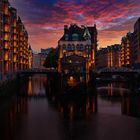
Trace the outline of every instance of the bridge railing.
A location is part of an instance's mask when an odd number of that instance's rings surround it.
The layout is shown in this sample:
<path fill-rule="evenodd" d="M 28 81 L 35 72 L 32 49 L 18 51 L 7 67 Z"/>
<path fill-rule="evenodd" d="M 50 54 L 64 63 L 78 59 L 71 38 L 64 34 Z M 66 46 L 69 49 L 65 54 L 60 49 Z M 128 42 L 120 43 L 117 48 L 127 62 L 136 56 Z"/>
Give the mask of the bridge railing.
<path fill-rule="evenodd" d="M 133 69 L 121 67 L 122 68 L 105 68 L 95 71 L 98 72 L 129 72 L 136 73 L 140 73 L 140 70 Z"/>
<path fill-rule="evenodd" d="M 56 72 L 58 70 L 54 69 L 27 69 L 23 70 L 18 70 L 17 73 L 37 73 L 50 72 Z"/>

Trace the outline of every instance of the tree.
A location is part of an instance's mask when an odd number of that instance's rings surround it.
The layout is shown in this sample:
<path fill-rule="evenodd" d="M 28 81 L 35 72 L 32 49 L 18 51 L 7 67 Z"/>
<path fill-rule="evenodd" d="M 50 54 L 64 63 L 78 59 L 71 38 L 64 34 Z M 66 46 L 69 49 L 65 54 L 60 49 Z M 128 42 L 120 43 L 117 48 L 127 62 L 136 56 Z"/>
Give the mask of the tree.
<path fill-rule="evenodd" d="M 48 68 L 52 68 L 51 67 L 57 68 L 58 64 L 58 48 L 54 48 L 56 49 L 51 50 L 48 55 L 45 61 L 44 66 Z"/>

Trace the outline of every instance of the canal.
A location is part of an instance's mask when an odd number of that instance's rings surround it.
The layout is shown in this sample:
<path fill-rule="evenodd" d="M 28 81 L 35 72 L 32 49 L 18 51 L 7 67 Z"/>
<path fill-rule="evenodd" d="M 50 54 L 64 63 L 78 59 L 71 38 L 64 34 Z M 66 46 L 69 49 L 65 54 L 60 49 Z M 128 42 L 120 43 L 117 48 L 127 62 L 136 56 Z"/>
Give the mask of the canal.
<path fill-rule="evenodd" d="M 16 84 L 16 88 L 14 88 L 8 93 L 14 95 L 11 98 L 7 97 L 0 97 L 0 139 L 3 140 L 94 140 L 125 140 L 140 140 L 140 96 L 133 94 L 132 89 L 131 92 L 128 84 L 122 83 L 98 83 L 98 84 L 86 87 L 83 85 L 79 85 L 76 89 L 70 86 L 65 89 L 60 85 L 62 81 L 55 77 L 48 76 L 43 74 L 41 75 L 34 75 L 21 78 Z M 71 85 L 73 83 L 68 81 Z M 73 80 L 71 76 L 70 80 Z"/>

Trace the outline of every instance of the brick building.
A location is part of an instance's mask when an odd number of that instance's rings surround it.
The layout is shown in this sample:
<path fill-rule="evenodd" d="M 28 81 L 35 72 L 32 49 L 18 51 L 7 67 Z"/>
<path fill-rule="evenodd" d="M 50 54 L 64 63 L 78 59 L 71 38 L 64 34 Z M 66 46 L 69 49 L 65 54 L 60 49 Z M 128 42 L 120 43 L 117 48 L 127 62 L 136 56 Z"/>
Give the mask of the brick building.
<path fill-rule="evenodd" d="M 83 26 L 79 27 L 79 26 L 75 24 L 72 24 L 68 27 L 66 24 L 64 27 L 64 34 L 60 40 L 58 42 L 59 54 L 58 67 L 58 71 L 61 72 L 63 71 L 68 72 L 88 72 L 90 68 L 91 69 L 95 68 L 95 56 L 97 49 L 97 32 L 96 25 L 95 25 L 91 27 Z"/>

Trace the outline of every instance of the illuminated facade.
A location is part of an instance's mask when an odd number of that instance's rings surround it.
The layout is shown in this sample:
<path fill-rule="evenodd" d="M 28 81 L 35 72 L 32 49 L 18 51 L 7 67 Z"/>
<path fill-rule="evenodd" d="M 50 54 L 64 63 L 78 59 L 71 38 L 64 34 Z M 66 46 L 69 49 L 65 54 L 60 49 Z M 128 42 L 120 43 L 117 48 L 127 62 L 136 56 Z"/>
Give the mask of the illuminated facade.
<path fill-rule="evenodd" d="M 117 44 L 109 46 L 108 46 L 105 48 L 101 48 L 101 49 L 97 51 L 97 61 L 96 59 L 97 63 L 96 61 L 97 65 L 98 70 L 99 69 L 107 67 L 108 68 L 116 67 L 120 67 L 121 65 L 121 58 L 120 60 L 121 52 L 121 45 Z"/>
<path fill-rule="evenodd" d="M 32 69 L 33 63 L 33 52 L 31 46 L 29 44 L 28 57 L 28 68 L 31 69 Z"/>
<path fill-rule="evenodd" d="M 16 9 L 15 9 L 11 7 L 10 8 L 10 58 L 11 56 L 10 61 L 10 71 L 12 72 L 16 72 L 17 70 L 17 65 L 18 67 L 17 62 L 18 62 L 17 59 L 17 53 L 18 55 L 17 47 L 18 49 L 17 42 L 17 28 L 16 30 L 17 26 L 17 13 Z"/>
<path fill-rule="evenodd" d="M 30 51 L 28 43 L 28 34 L 20 18 L 19 17 L 17 21 L 17 11 L 15 8 L 11 7 L 9 1 L 7 0 L 0 0 L 0 80 L 5 80 L 8 78 L 12 78 L 14 73 L 18 71 L 19 70 L 28 69 L 29 67 L 29 58 L 31 54 Z"/>
<path fill-rule="evenodd" d="M 29 54 L 30 50 L 28 44 L 28 34 L 26 30 L 24 25 L 21 20 L 19 16 L 18 18 L 17 22 L 17 26 L 18 38 L 17 36 L 18 43 L 17 41 L 18 45 L 18 53 L 19 51 L 18 56 L 18 69 L 20 70 L 24 69 L 28 69 L 29 65 L 28 62 L 29 64 L 28 58 L 29 60 Z"/>
<path fill-rule="evenodd" d="M 132 43 L 132 37 L 133 37 L 132 33 L 128 32 L 126 36 L 122 38 L 121 45 L 121 65 L 124 66 L 128 66 L 132 64 L 132 59 L 131 61 L 132 55 L 132 50 L 133 52 Z"/>
<path fill-rule="evenodd" d="M 3 77 L 3 71 L 4 73 L 3 66 L 3 45 L 1 44 L 3 44 L 2 40 L 3 36 L 3 9 L 2 0 L 0 0 L 0 81 Z"/>
<path fill-rule="evenodd" d="M 97 34 L 96 25 L 92 26 L 94 27 L 90 27 L 82 26 L 80 27 L 75 24 L 71 24 L 69 28 L 66 24 L 64 27 L 64 34 L 62 37 L 58 42 L 59 51 L 58 70 L 60 72 L 67 72 L 71 71 L 75 72 L 79 71 L 81 72 L 86 71 L 88 74 L 89 69 L 94 68 L 95 68 L 95 56 L 97 48 Z"/>
<path fill-rule="evenodd" d="M 6 74 L 10 72 L 10 65 L 11 67 L 10 58 L 11 56 L 9 55 L 11 55 L 10 52 L 11 52 L 10 49 L 11 49 L 10 46 L 10 12 L 9 5 L 10 7 L 8 0 L 4 0 L 2 5 L 3 7 L 3 41 L 2 46 L 3 44 L 3 51 L 4 49 L 3 53 L 4 69 L 4 74 Z"/>
<path fill-rule="evenodd" d="M 133 65 L 138 64 L 140 64 L 140 17 L 139 17 L 134 26 L 133 38 L 132 42 L 133 44 L 132 59 L 132 63 Z"/>

